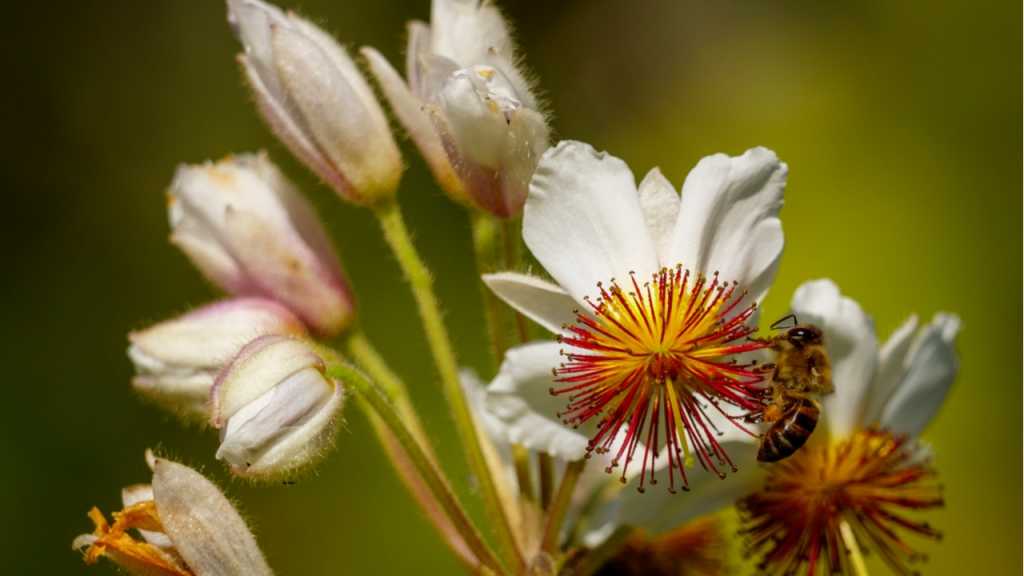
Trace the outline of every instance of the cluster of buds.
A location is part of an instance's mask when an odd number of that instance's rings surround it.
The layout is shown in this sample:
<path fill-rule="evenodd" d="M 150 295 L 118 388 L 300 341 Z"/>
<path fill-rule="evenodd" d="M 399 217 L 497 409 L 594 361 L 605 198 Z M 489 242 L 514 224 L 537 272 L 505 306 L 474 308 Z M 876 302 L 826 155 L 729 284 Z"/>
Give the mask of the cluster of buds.
<path fill-rule="evenodd" d="M 216 163 L 180 167 L 169 190 L 169 217 L 172 230 L 171 239 L 209 280 L 233 296 L 131 334 L 128 354 L 138 370 L 132 385 L 144 396 L 189 419 L 209 422 L 222 433 L 218 455 L 237 475 L 254 478 L 274 478 L 292 474 L 312 463 L 330 441 L 344 400 L 341 386 L 324 376 L 324 362 L 315 354 L 311 336 L 333 337 L 346 330 L 354 320 L 354 303 L 336 254 L 312 207 L 264 154 L 234 156 Z"/>

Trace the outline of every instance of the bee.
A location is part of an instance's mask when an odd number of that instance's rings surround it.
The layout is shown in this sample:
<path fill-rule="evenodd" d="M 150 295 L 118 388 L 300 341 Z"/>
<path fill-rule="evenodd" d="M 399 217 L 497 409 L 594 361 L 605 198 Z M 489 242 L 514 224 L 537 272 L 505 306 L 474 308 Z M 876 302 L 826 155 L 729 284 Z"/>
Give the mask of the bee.
<path fill-rule="evenodd" d="M 790 314 L 772 325 L 772 329 L 779 329 L 785 321 L 792 320 L 793 326 L 768 340 L 771 348 L 776 354 L 775 362 L 764 366 L 765 371 L 771 371 L 770 388 L 766 391 L 770 398 L 763 410 L 753 415 L 752 422 L 762 421 L 771 424 L 763 434 L 757 458 L 760 462 L 776 462 L 791 456 L 804 445 L 813 432 L 819 419 L 821 408 L 816 396 L 830 394 L 833 390 L 830 361 L 826 351 L 822 329 L 810 324 L 800 324 L 795 315 Z"/>

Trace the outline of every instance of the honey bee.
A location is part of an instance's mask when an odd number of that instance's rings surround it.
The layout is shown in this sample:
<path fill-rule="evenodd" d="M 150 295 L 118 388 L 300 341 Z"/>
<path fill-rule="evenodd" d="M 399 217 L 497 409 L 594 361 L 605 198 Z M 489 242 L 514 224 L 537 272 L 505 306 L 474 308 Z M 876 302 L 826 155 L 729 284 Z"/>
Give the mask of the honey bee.
<path fill-rule="evenodd" d="M 810 324 L 801 324 L 792 313 L 773 324 L 771 329 L 777 329 L 787 320 L 793 320 L 793 326 L 768 340 L 771 348 L 776 354 L 776 362 L 764 366 L 765 371 L 771 370 L 770 388 L 766 391 L 770 396 L 769 401 L 761 412 L 754 414 L 750 421 L 766 421 L 771 426 L 763 434 L 757 458 L 760 462 L 777 462 L 790 456 L 803 446 L 812 434 L 818 422 L 821 408 L 816 396 L 828 394 L 833 391 L 830 361 L 826 351 L 822 329 Z"/>

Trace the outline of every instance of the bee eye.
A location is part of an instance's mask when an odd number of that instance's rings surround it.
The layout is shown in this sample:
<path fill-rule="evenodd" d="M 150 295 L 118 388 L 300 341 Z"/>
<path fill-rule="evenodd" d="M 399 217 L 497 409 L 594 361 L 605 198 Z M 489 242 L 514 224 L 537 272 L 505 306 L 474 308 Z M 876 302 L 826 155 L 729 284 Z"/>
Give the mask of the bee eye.
<path fill-rule="evenodd" d="M 811 340 L 813 336 L 811 332 L 804 328 L 794 328 L 788 332 L 788 339 L 795 344 L 801 344 Z"/>

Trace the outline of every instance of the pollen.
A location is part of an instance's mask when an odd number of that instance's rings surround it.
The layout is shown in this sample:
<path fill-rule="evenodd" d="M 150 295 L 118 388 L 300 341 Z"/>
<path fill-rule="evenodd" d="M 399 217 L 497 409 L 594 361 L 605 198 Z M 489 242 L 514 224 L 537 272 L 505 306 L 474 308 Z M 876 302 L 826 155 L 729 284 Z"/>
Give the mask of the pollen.
<path fill-rule="evenodd" d="M 742 430 L 741 415 L 759 410 L 765 372 L 753 362 L 739 363 L 735 355 L 767 347 L 765 342 L 749 338 L 755 329 L 746 323 L 755 312 L 756 304 L 743 305 L 746 295 L 736 283 L 722 282 L 718 276 L 693 275 L 679 267 L 662 269 L 642 284 L 632 272 L 625 289 L 613 280 L 610 285 L 598 284 L 599 298 L 586 300 L 590 310 L 577 312 L 576 323 L 565 327 L 566 333 L 560 338 L 564 360 L 554 372 L 557 384 L 550 392 L 568 397 L 568 407 L 558 415 L 569 425 L 577 426 L 593 421 L 597 429 L 587 446 L 588 456 L 594 452 L 612 454 L 608 472 L 622 464 L 621 480 L 625 483 L 631 463 L 642 455 L 638 489 L 643 493 L 645 483 L 656 484 L 657 458 L 668 458 L 669 492 L 675 492 L 677 484 L 688 490 L 687 467 L 696 459 L 702 467 L 724 478 L 726 469 L 737 469 L 717 440 L 721 432 L 710 417 L 717 413 Z"/>
<path fill-rule="evenodd" d="M 911 565 L 924 559 L 904 541 L 903 534 L 912 534 L 938 540 L 941 534 L 929 525 L 910 516 L 918 511 L 942 506 L 943 499 L 933 471 L 916 445 L 903 438 L 875 429 L 859 431 L 847 440 L 829 445 L 805 447 L 788 459 L 771 467 L 762 490 L 740 501 L 739 506 L 751 554 L 763 553 L 760 568 L 764 574 L 795 574 L 804 569 L 809 576 L 820 572 L 849 575 L 863 573 L 862 548 L 873 550 L 898 574 L 914 574 Z"/>

